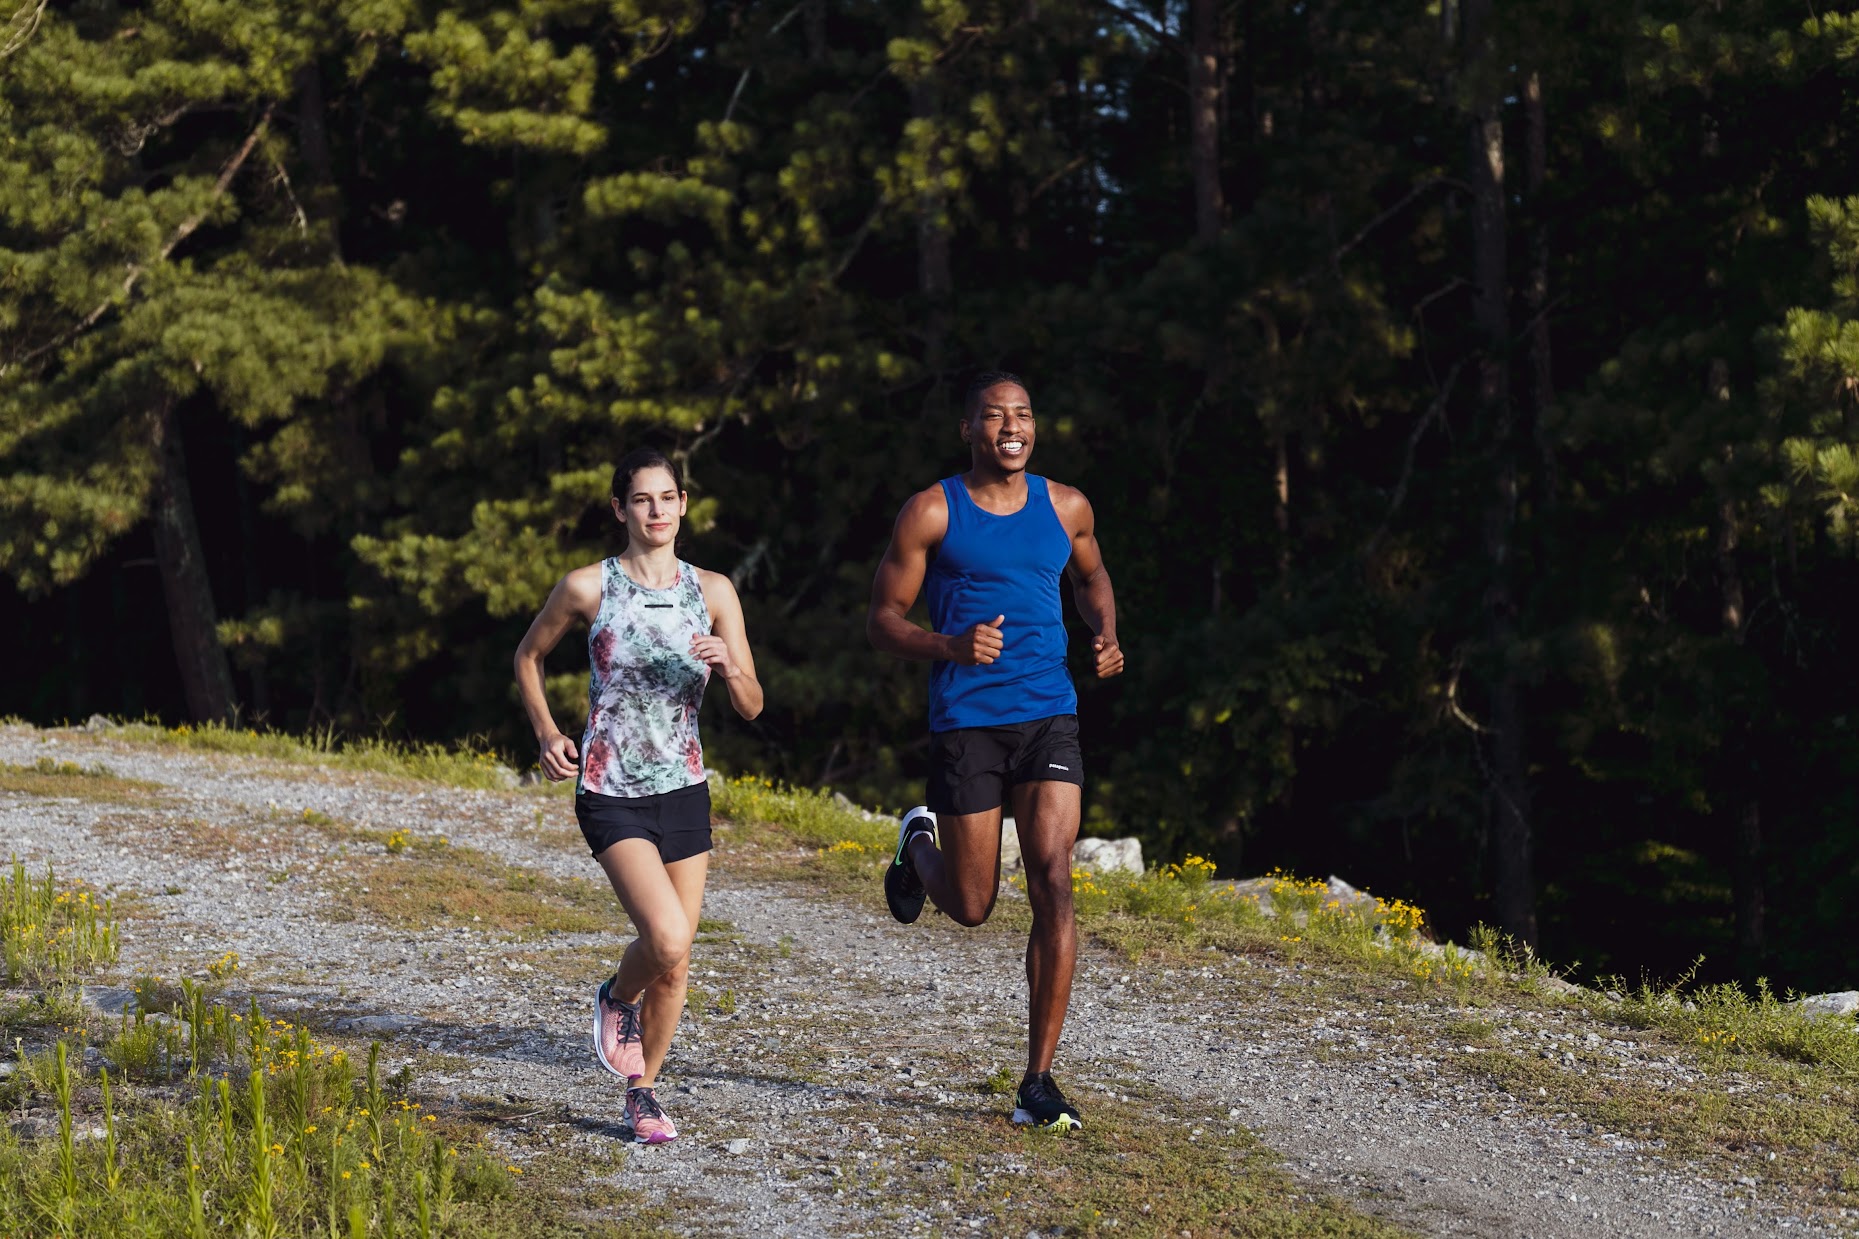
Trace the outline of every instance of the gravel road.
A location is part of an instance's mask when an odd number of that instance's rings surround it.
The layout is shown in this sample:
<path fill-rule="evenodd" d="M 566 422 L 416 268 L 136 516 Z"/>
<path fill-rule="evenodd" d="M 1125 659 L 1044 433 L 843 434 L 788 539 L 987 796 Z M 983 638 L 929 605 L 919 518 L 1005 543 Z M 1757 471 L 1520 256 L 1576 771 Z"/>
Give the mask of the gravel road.
<path fill-rule="evenodd" d="M 1018 942 L 1001 933 L 964 933 L 932 915 L 913 928 L 891 923 L 876 892 L 855 904 L 811 898 L 796 884 L 756 882 L 719 853 L 704 914 L 729 926 L 704 934 L 692 958 L 706 1013 L 681 1030 L 659 1090 L 685 1137 L 666 1149 L 639 1150 L 617 1140 L 618 1092 L 585 1050 L 588 995 L 623 940 L 617 908 L 614 934 L 559 934 L 529 945 L 466 927 L 409 929 L 329 915 L 343 845 L 292 824 L 307 810 L 368 828 L 440 835 L 539 873 L 585 882 L 595 878 L 564 800 L 450 788 L 121 742 L 108 734 L 0 727 L 0 761 L 26 765 L 46 756 L 165 786 L 160 800 L 125 804 L 0 793 L 0 851 L 135 898 L 120 973 L 194 974 L 225 949 L 243 957 L 242 979 L 279 1013 L 314 1015 L 334 1030 L 379 1035 L 420 1058 L 419 1090 L 438 1101 L 497 1106 L 510 1157 L 567 1149 L 587 1158 L 589 1187 L 641 1188 L 679 1203 L 678 1225 L 692 1234 L 891 1235 L 988 1228 L 933 1192 L 903 1207 L 862 1185 L 859 1168 L 914 1143 L 920 1114 L 946 1124 L 1002 1103 L 975 1091 L 975 1081 L 1019 1061 L 1024 994 Z M 1759 1183 L 1717 1183 L 1635 1141 L 1548 1116 L 1381 1036 L 1392 1013 L 1329 1009 L 1295 963 L 1209 955 L 1205 967 L 1145 972 L 1118 955 L 1085 949 L 1057 1074 L 1090 1116 L 1093 1099 L 1163 1089 L 1215 1139 L 1241 1126 L 1259 1135 L 1302 1183 L 1423 1234 L 1535 1237 L 1834 1234 L 1838 1221 L 1794 1215 Z M 1612 1043 L 1620 1071 L 1683 1070 Z M 1550 1050 L 1584 1033 L 1547 1024 L 1533 1033 Z M 100 989 L 100 1004 L 121 1004 L 121 990 Z"/>

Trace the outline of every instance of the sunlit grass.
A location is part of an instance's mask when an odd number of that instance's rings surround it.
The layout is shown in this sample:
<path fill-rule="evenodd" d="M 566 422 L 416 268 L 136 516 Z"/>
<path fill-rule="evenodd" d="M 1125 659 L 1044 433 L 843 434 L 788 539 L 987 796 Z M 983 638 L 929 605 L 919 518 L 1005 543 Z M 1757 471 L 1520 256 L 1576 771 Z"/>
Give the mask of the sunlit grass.
<path fill-rule="evenodd" d="M 739 823 L 762 823 L 774 825 L 800 842 L 824 848 L 838 847 L 837 855 L 847 855 L 854 846 L 866 852 L 882 852 L 887 861 L 897 838 L 895 822 L 867 821 L 861 814 L 845 809 L 827 792 L 789 786 L 759 776 L 749 775 L 724 779 L 712 784 L 712 807 L 717 816 Z"/>
<path fill-rule="evenodd" d="M 357 826 L 312 809 L 281 819 L 311 828 L 339 843 L 357 847 L 340 861 L 346 877 L 328 910 L 344 917 L 366 917 L 388 926 L 410 929 L 465 925 L 527 938 L 550 933 L 598 932 L 615 928 L 618 907 L 604 884 L 589 878 L 563 879 L 528 866 L 513 864 L 478 849 L 456 845 L 445 835 L 417 834 L 404 826 L 386 830 Z"/>
<path fill-rule="evenodd" d="M 1645 984 L 1623 992 L 1619 1002 L 1608 1004 L 1611 1015 L 1635 1027 L 1660 1027 L 1699 1047 L 1716 1066 L 1733 1067 L 1750 1058 L 1768 1057 L 1794 1063 L 1828 1067 L 1848 1079 L 1859 1079 L 1859 1031 L 1852 1017 L 1807 1016 L 1800 1008 L 1774 994 L 1765 982 L 1759 982 L 1753 994 L 1734 984 L 1690 986 L 1688 976 L 1668 985 Z"/>
<path fill-rule="evenodd" d="M 312 763 L 350 770 L 432 782 L 470 789 L 497 790 L 511 788 L 514 775 L 496 751 L 483 746 L 406 743 L 378 738 L 348 738 L 329 730 L 302 737 L 279 732 L 214 723 L 184 724 L 171 728 L 147 722 L 128 723 L 109 734 L 121 739 L 207 752 L 238 754 L 289 763 Z"/>
<path fill-rule="evenodd" d="M 0 873 L 0 968 L 8 985 L 22 980 L 70 982 L 79 971 L 115 960 L 119 948 L 110 903 L 82 885 L 60 887 L 49 865 L 42 879 L 30 878 L 24 864 L 14 859 L 10 873 Z"/>
<path fill-rule="evenodd" d="M 12 792 L 38 796 L 98 800 L 126 803 L 142 801 L 162 794 L 166 790 L 157 784 L 121 778 L 100 764 L 83 766 L 71 761 L 61 761 L 48 756 L 39 758 L 30 765 L 0 763 L 0 792 Z"/>
<path fill-rule="evenodd" d="M 620 914 L 608 888 L 591 878 L 566 879 L 510 863 L 475 849 L 451 845 L 442 837 L 409 838 L 402 830 L 386 834 L 382 854 L 351 857 L 346 863 L 348 875 L 334 906 L 386 925 L 410 929 L 470 925 L 481 930 L 529 938 L 552 933 L 590 933 L 614 930 Z"/>
<path fill-rule="evenodd" d="M 29 879 L 18 864 L 1 882 L 4 924 L 81 926 L 65 938 L 110 946 L 81 953 L 39 950 L 37 935 L 25 936 L 25 973 L 62 984 L 0 1005 L 0 1031 L 11 1048 L 12 1070 L 0 1079 L 0 1108 L 50 1118 L 0 1130 L 0 1236 L 248 1236 L 541 1237 L 601 1231 L 484 1144 L 482 1126 L 430 1110 L 409 1095 L 410 1070 L 384 1075 L 378 1042 L 359 1068 L 343 1046 L 324 1043 L 309 1026 L 268 1016 L 254 997 L 239 1009 L 214 996 L 240 969 L 236 953 L 226 951 L 207 965 L 202 981 L 138 978 L 133 1011 L 104 1024 L 77 1002 L 72 984 L 114 958 L 115 931 L 107 903 L 54 881 Z"/>
<path fill-rule="evenodd" d="M 470 1134 L 393 1091 L 383 1080 L 377 1044 L 358 1074 L 344 1050 L 320 1045 L 305 1026 L 266 1018 L 255 1002 L 241 1014 L 190 992 L 191 1006 L 159 1018 L 141 1011 L 105 1049 L 112 1068 L 84 1069 L 81 1043 L 67 1035 L 26 1061 L 18 1076 L 56 1110 L 56 1134 L 42 1140 L 0 1142 L 0 1233 L 84 1235 L 429 1235 L 462 1233 L 523 1233 L 531 1230 L 508 1205 L 517 1171 L 470 1143 Z M 121 1108 L 121 1089 L 132 1078 L 169 1086 L 164 1101 Z"/>

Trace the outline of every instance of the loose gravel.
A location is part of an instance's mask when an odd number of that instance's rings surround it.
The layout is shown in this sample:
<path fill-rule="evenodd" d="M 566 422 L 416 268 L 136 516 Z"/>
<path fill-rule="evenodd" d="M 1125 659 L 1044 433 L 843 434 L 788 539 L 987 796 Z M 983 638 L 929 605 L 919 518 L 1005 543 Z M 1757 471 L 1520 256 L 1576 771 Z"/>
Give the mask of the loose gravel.
<path fill-rule="evenodd" d="M 0 761 L 28 766 L 41 757 L 92 765 L 167 789 L 147 805 L 0 794 L 0 851 L 130 898 L 120 974 L 194 975 L 227 949 L 242 957 L 240 980 L 276 1012 L 385 1042 L 418 1065 L 415 1088 L 431 1102 L 495 1110 L 497 1137 L 512 1160 L 563 1150 L 586 1160 L 588 1185 L 642 1190 L 677 1204 L 672 1226 L 692 1235 L 895 1235 L 983 1226 L 932 1194 L 900 1204 L 863 1185 L 859 1168 L 913 1143 L 922 1119 L 950 1125 L 1003 1106 L 976 1085 L 1023 1054 L 1024 980 L 1017 941 L 999 932 L 964 933 L 932 915 L 912 928 L 891 922 L 878 895 L 848 903 L 745 877 L 726 848 L 715 857 L 702 934 L 693 956 L 693 1006 L 662 1075 L 660 1093 L 683 1136 L 671 1147 L 646 1151 L 620 1142 L 619 1090 L 585 1049 L 590 995 L 625 939 L 617 907 L 613 934 L 557 934 L 526 943 L 470 925 L 407 928 L 333 916 L 356 844 L 301 825 L 305 810 L 365 829 L 448 837 L 513 865 L 579 883 L 597 879 L 562 797 L 458 790 L 331 769 L 124 743 L 108 734 L 0 727 Z M 1092 1099 L 1160 1089 L 1203 1120 L 1207 1140 L 1242 1126 L 1265 1139 L 1300 1183 L 1424 1234 L 1527 1237 L 1832 1234 L 1835 1221 L 1797 1216 L 1758 1183 L 1722 1184 L 1636 1141 L 1543 1113 L 1381 1038 L 1378 1013 L 1330 1009 L 1309 983 L 1308 964 L 1210 955 L 1206 967 L 1146 971 L 1109 952 L 1084 949 L 1057 1074 L 1090 1116 Z M 1618 1042 L 1621 1069 L 1657 1071 Z M 121 987 L 92 994 L 106 1010 L 127 1000 Z"/>

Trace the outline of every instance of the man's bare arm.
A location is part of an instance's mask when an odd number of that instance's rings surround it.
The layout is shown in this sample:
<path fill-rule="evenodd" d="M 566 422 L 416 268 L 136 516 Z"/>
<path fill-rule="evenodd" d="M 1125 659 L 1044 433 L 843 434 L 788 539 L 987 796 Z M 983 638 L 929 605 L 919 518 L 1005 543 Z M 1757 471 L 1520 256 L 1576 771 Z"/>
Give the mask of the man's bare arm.
<path fill-rule="evenodd" d="M 926 576 L 930 554 L 947 531 L 948 512 L 942 489 L 938 485 L 919 493 L 906 502 L 897 519 L 891 542 L 875 574 L 867 622 L 867 637 L 878 651 L 917 661 L 950 661 L 971 665 L 993 663 L 1003 648 L 1000 629 L 1005 617 L 977 623 L 953 635 L 925 631 L 907 618 L 920 593 Z"/>
<path fill-rule="evenodd" d="M 893 536 L 875 574 L 867 617 L 867 638 L 879 652 L 917 661 L 950 660 L 951 652 L 950 638 L 919 628 L 907 618 L 923 587 L 930 553 L 948 526 L 946 503 L 939 487 L 914 494 L 904 505 L 894 525 Z"/>
<path fill-rule="evenodd" d="M 1120 674 L 1124 668 L 1123 654 L 1118 640 L 1114 591 L 1095 534 L 1094 513 L 1086 497 L 1074 487 L 1055 487 L 1058 509 L 1072 539 L 1072 554 L 1066 569 L 1073 583 L 1075 603 L 1081 616 L 1096 635 L 1093 643 L 1096 673 L 1101 679 Z"/>

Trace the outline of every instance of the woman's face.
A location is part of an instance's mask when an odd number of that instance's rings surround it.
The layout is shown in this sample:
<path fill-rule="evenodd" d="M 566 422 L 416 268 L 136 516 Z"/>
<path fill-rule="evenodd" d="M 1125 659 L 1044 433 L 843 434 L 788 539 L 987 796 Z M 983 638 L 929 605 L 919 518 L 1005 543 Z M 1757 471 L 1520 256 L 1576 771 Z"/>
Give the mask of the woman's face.
<path fill-rule="evenodd" d="M 650 467 L 635 471 L 626 495 L 613 498 L 612 503 L 616 516 L 626 529 L 630 545 L 643 548 L 656 548 L 670 545 L 674 542 L 687 506 L 686 496 L 678 490 L 670 471 L 662 467 Z"/>

